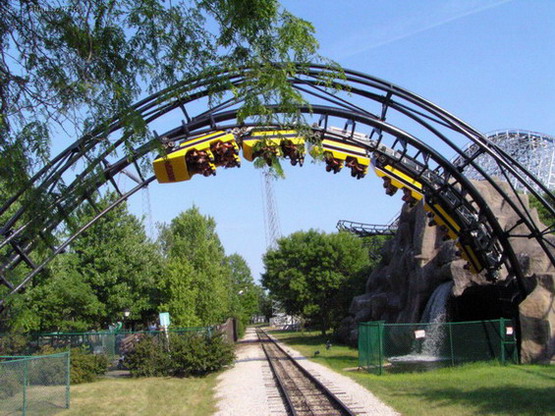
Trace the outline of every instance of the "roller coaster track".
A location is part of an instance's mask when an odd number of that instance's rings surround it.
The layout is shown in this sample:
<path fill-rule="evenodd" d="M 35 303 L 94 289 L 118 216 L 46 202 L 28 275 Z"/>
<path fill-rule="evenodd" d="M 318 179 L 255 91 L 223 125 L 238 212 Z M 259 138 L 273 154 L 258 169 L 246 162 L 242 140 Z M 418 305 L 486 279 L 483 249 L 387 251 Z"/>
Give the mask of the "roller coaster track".
<path fill-rule="evenodd" d="M 301 416 L 305 415 L 316 416 L 322 415 L 331 416 L 354 416 L 355 414 L 334 394 L 317 379 L 305 369 L 262 330 L 258 328 L 257 333 L 263 349 L 279 388 L 285 399 L 286 406 L 292 416 Z"/>
<path fill-rule="evenodd" d="M 395 223 L 391 224 L 370 224 L 345 220 L 341 220 L 337 222 L 336 228 L 340 231 L 347 231 L 357 235 L 361 237 L 373 236 L 378 235 L 394 235 L 397 231 L 397 226 Z"/>
<path fill-rule="evenodd" d="M 535 197 L 550 215 L 555 216 L 555 196 L 513 158 L 475 129 L 432 103 L 400 87 L 363 73 L 347 70 L 341 75 L 321 65 L 314 64 L 289 75 L 289 82 L 307 101 L 297 108 L 312 136 L 334 135 L 336 140 L 354 145 L 392 166 L 411 166 L 428 206 L 448 207 L 454 222 L 461 225 L 457 238 L 482 250 L 486 261 L 484 273 L 506 284 L 515 283 L 515 307 L 528 293 L 524 280 L 529 272 L 523 269 L 512 246 L 519 241 L 537 246 L 550 261 L 550 271 L 555 268 L 554 240 L 549 235 L 555 230 L 553 223 L 545 227 L 537 223 L 513 184 L 517 183 Z M 27 185 L 9 198 L 0 209 L 0 281 L 1 311 L 10 295 L 20 291 L 76 238 L 113 208 L 155 180 L 148 168 L 154 155 L 166 148 L 185 143 L 192 137 L 217 130 L 238 132 L 259 125 L 251 119 L 240 123 L 237 118 L 243 99 L 234 94 L 253 73 L 249 68 L 235 72 L 222 71 L 209 76 L 192 78 L 152 95 L 134 105 L 133 112 L 151 126 L 157 122 L 180 116 L 183 122 L 159 135 L 150 127 L 151 137 L 132 147 L 122 121 L 127 115 L 116 116 L 78 139 L 30 177 Z M 517 221 L 502 225 L 492 212 L 478 188 L 465 174 L 470 170 L 476 173 L 493 188 L 498 197 L 516 213 Z M 498 167 L 509 184 L 508 190 L 485 172 L 477 161 L 485 159 Z M 94 205 L 94 194 L 109 192 L 117 194 L 114 202 L 103 210 Z M 74 213 L 87 204 L 97 212 L 89 221 L 80 223 Z M 133 178 L 133 185 L 123 189 L 117 179 L 120 174 Z M 203 103 L 217 92 L 219 103 L 207 109 Z M 465 154 L 463 148 L 469 141 L 475 146 L 472 155 Z M 456 166 L 445 156 L 450 154 L 458 156 Z M 340 133 L 331 129 L 332 124 L 344 126 Z M 279 116 L 280 109 L 269 104 L 269 108 Z"/>

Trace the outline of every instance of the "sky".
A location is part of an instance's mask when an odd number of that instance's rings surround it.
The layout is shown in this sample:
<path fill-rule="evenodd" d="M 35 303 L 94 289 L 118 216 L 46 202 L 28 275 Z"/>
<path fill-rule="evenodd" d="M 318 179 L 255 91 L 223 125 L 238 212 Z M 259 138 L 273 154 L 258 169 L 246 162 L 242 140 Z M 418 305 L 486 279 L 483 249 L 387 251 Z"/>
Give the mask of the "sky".
<path fill-rule="evenodd" d="M 289 11 L 313 24 L 320 44 L 320 53 L 347 68 L 373 75 L 405 88 L 435 103 L 484 133 L 509 128 L 531 130 L 555 136 L 555 46 L 555 1 L 547 0 L 332 0 L 286 0 L 281 3 Z M 263 270 L 262 256 L 266 250 L 261 172 L 245 161 L 240 169 L 219 170 L 216 177 L 205 178 L 197 175 L 187 182 L 165 185 L 154 184 L 130 199 L 131 212 L 144 217 L 148 232 L 154 236 L 156 223 L 169 222 L 180 212 L 196 205 L 202 213 L 216 219 L 218 233 L 227 254 L 238 253 L 246 259 L 256 281 Z M 286 179 L 274 182 L 274 194 L 282 236 L 311 228 L 327 232 L 335 232 L 337 220 L 344 219 L 376 224 L 387 224 L 400 211 L 402 200 L 385 196 L 381 183 L 372 173 L 357 182 L 345 170 L 336 175 L 325 172 L 323 164 L 305 163 L 304 167 L 286 167 Z"/>

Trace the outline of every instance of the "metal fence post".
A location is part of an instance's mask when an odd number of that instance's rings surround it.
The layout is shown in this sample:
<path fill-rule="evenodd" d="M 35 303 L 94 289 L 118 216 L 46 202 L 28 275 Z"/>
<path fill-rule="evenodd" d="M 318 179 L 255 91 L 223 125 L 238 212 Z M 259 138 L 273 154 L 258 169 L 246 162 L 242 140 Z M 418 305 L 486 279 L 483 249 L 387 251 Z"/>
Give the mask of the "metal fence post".
<path fill-rule="evenodd" d="M 453 367 L 455 365 L 454 358 L 454 348 L 452 330 L 452 326 L 451 322 L 447 322 L 448 327 L 449 331 L 449 335 L 450 349 L 451 361 Z"/>
<path fill-rule="evenodd" d="M 23 388 L 23 404 L 22 415 L 24 416 L 26 415 L 27 407 L 27 394 L 28 374 L 28 366 L 29 360 L 24 360 L 24 367 Z"/>
<path fill-rule="evenodd" d="M 70 408 L 70 372 L 71 368 L 70 355 L 71 354 L 70 350 L 67 351 L 66 360 L 66 408 Z"/>
<path fill-rule="evenodd" d="M 499 319 L 500 343 L 500 350 L 501 348 L 500 355 L 502 365 L 506 364 L 505 353 L 505 332 L 506 334 L 505 327 L 505 321 L 504 317 Z"/>
<path fill-rule="evenodd" d="M 379 364 L 378 375 L 382 375 L 383 369 L 383 335 L 384 321 L 379 321 L 378 324 L 378 342 L 379 360 Z"/>

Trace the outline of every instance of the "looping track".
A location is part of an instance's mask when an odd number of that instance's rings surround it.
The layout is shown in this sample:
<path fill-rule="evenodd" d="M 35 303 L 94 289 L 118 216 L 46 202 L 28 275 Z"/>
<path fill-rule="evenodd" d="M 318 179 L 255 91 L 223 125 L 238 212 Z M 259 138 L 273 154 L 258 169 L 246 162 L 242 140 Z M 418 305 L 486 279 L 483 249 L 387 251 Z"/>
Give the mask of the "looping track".
<path fill-rule="evenodd" d="M 424 192 L 431 205 L 435 202 L 472 215 L 484 230 L 483 237 L 476 237 L 471 228 L 461 230 L 460 238 L 500 254 L 494 265 L 501 270 L 502 284 L 510 286 L 510 296 L 506 299 L 514 309 L 528 294 L 523 280 L 527 277 L 512 246 L 516 243 L 533 244 L 547 257 L 550 270 L 555 270 L 555 243 L 550 235 L 555 229 L 555 223 L 544 228 L 535 221 L 524 198 L 515 193 L 517 189 L 525 189 L 539 201 L 548 214 L 555 216 L 555 196 L 515 159 L 475 129 L 434 104 L 409 91 L 377 78 L 359 72 L 346 70 L 341 74 L 325 66 L 314 64 L 287 75 L 290 83 L 307 102 L 296 108 L 314 133 L 327 132 L 328 126 L 345 125 L 338 140 L 361 146 L 368 154 L 381 151 L 382 146 L 398 156 L 389 162 L 395 165 L 403 162 L 419 167 L 420 178 L 434 178 Z M 217 130 L 225 131 L 257 124 L 254 118 L 242 123 L 238 119 L 245 98 L 235 94 L 257 71 L 247 68 L 236 72 L 223 72 L 189 79 L 138 102 L 133 108 L 134 113 L 145 121 L 152 137 L 135 146 L 124 124 L 125 115 L 120 115 L 95 128 L 77 140 L 29 178 L 28 185 L 6 200 L 0 209 L 0 312 L 10 295 L 22 290 L 80 235 L 112 209 L 155 180 L 149 171 L 153 155 L 162 147 L 189 141 L 193 137 Z M 475 172 L 495 190 L 496 197 L 517 214 L 513 223 L 501 225 L 477 187 L 469 179 L 469 171 Z M 103 210 L 94 205 L 94 194 L 112 192 L 117 196 L 114 202 Z M 504 188 L 482 167 L 485 163 L 497 166 L 510 188 Z M 93 219 L 79 223 L 74 213 L 88 203 L 95 211 Z M 179 116 L 183 122 L 159 135 L 153 130 L 156 123 L 174 123 Z M 123 174 L 135 182 L 124 190 L 118 180 Z M 472 154 L 465 153 L 464 148 L 470 141 L 474 147 Z M 459 155 L 456 164 L 446 159 L 449 154 Z M 279 119 L 280 107 L 268 105 L 268 109 L 274 111 Z M 220 99 L 216 105 L 207 104 L 216 94 Z M 357 132 L 371 139 L 366 142 L 358 140 Z"/>
<path fill-rule="evenodd" d="M 257 334 L 280 389 L 285 399 L 288 409 L 293 416 L 354 416 L 355 414 L 351 411 L 327 388 L 300 365 L 262 330 L 258 329 Z"/>

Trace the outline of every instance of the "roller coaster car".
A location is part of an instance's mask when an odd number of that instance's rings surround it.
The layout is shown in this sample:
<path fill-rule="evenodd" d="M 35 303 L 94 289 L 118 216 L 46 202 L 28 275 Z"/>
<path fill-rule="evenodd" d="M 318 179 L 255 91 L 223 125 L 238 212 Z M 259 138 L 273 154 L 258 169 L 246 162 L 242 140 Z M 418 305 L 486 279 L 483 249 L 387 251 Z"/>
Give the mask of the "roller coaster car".
<path fill-rule="evenodd" d="M 392 195 L 399 189 L 403 190 L 403 200 L 412 205 L 425 196 L 422 183 L 414 178 L 423 178 L 429 187 L 439 190 L 437 196 L 426 195 L 424 209 L 428 212 L 429 226 L 437 226 L 442 233 L 444 240 L 450 239 L 455 240 L 459 255 L 467 261 L 465 268 L 473 273 L 479 273 L 485 269 L 487 278 L 495 281 L 500 261 L 500 257 L 493 247 L 487 231 L 479 221 L 478 216 L 466 206 L 462 196 L 453 191 L 450 187 L 441 186 L 443 180 L 430 172 L 423 171 L 423 166 L 418 165 L 415 161 L 407 158 L 395 160 L 381 152 L 375 152 L 372 161 L 373 166 L 377 175 L 383 178 L 387 194 Z M 392 150 L 384 149 L 392 154 Z"/>
<path fill-rule="evenodd" d="M 326 171 L 337 173 L 345 166 L 351 169 L 351 176 L 360 179 L 366 175 L 370 164 L 370 160 L 367 156 L 364 148 L 351 144 L 346 143 L 330 136 L 325 136 L 321 142 L 324 158 L 326 162 Z"/>
<path fill-rule="evenodd" d="M 233 134 L 221 131 L 217 131 L 209 134 L 196 137 L 188 140 L 180 145 L 178 149 L 166 155 L 159 157 L 153 162 L 154 170 L 158 182 L 163 183 L 169 183 L 189 180 L 195 174 L 200 174 L 204 176 L 216 175 L 216 166 L 231 167 L 240 166 L 240 160 L 238 154 L 239 148 L 235 141 Z"/>
<path fill-rule="evenodd" d="M 414 166 L 411 170 L 411 165 L 408 160 L 404 158 L 394 164 L 390 158 L 383 154 L 375 152 L 372 159 L 372 163 L 375 173 L 384 180 L 383 185 L 386 190 L 386 194 L 391 196 L 395 194 L 398 189 L 403 189 L 403 195 L 402 200 L 408 203 L 412 206 L 417 202 L 423 198 L 423 188 L 422 183 L 414 178 L 417 174 Z"/>
<path fill-rule="evenodd" d="M 436 225 L 443 231 L 445 239 L 449 238 L 455 240 L 455 245 L 457 248 L 457 254 L 463 259 L 467 261 L 464 268 L 476 274 L 486 270 L 486 278 L 494 282 L 498 277 L 498 269 L 501 263 L 501 256 L 495 248 L 487 231 L 483 225 L 475 221 L 475 215 L 464 215 L 469 214 L 469 210 L 462 206 L 458 207 L 456 216 L 449 214 L 450 208 L 446 208 L 434 200 L 436 199 L 427 197 L 424 207 L 431 219 L 428 225 Z M 464 224 L 462 227 L 454 218 L 459 218 Z M 471 223 L 465 224 L 469 219 L 473 219 Z"/>
<path fill-rule="evenodd" d="M 302 166 L 304 162 L 305 149 L 304 144 L 304 139 L 296 130 L 254 130 L 247 136 L 243 138 L 241 143 L 244 157 L 251 162 L 258 157 L 262 157 L 268 165 L 271 165 L 273 157 L 283 157 L 288 158 L 293 166 L 298 164 Z"/>
<path fill-rule="evenodd" d="M 478 273 L 484 269 L 483 263 L 480 259 L 470 240 L 464 236 L 458 223 L 446 211 L 440 204 L 427 200 L 424 207 L 430 220 L 428 225 L 438 227 L 444 235 L 443 240 L 450 239 L 455 240 L 455 244 L 458 249 L 458 255 L 466 261 L 465 268 L 473 273 Z"/>

